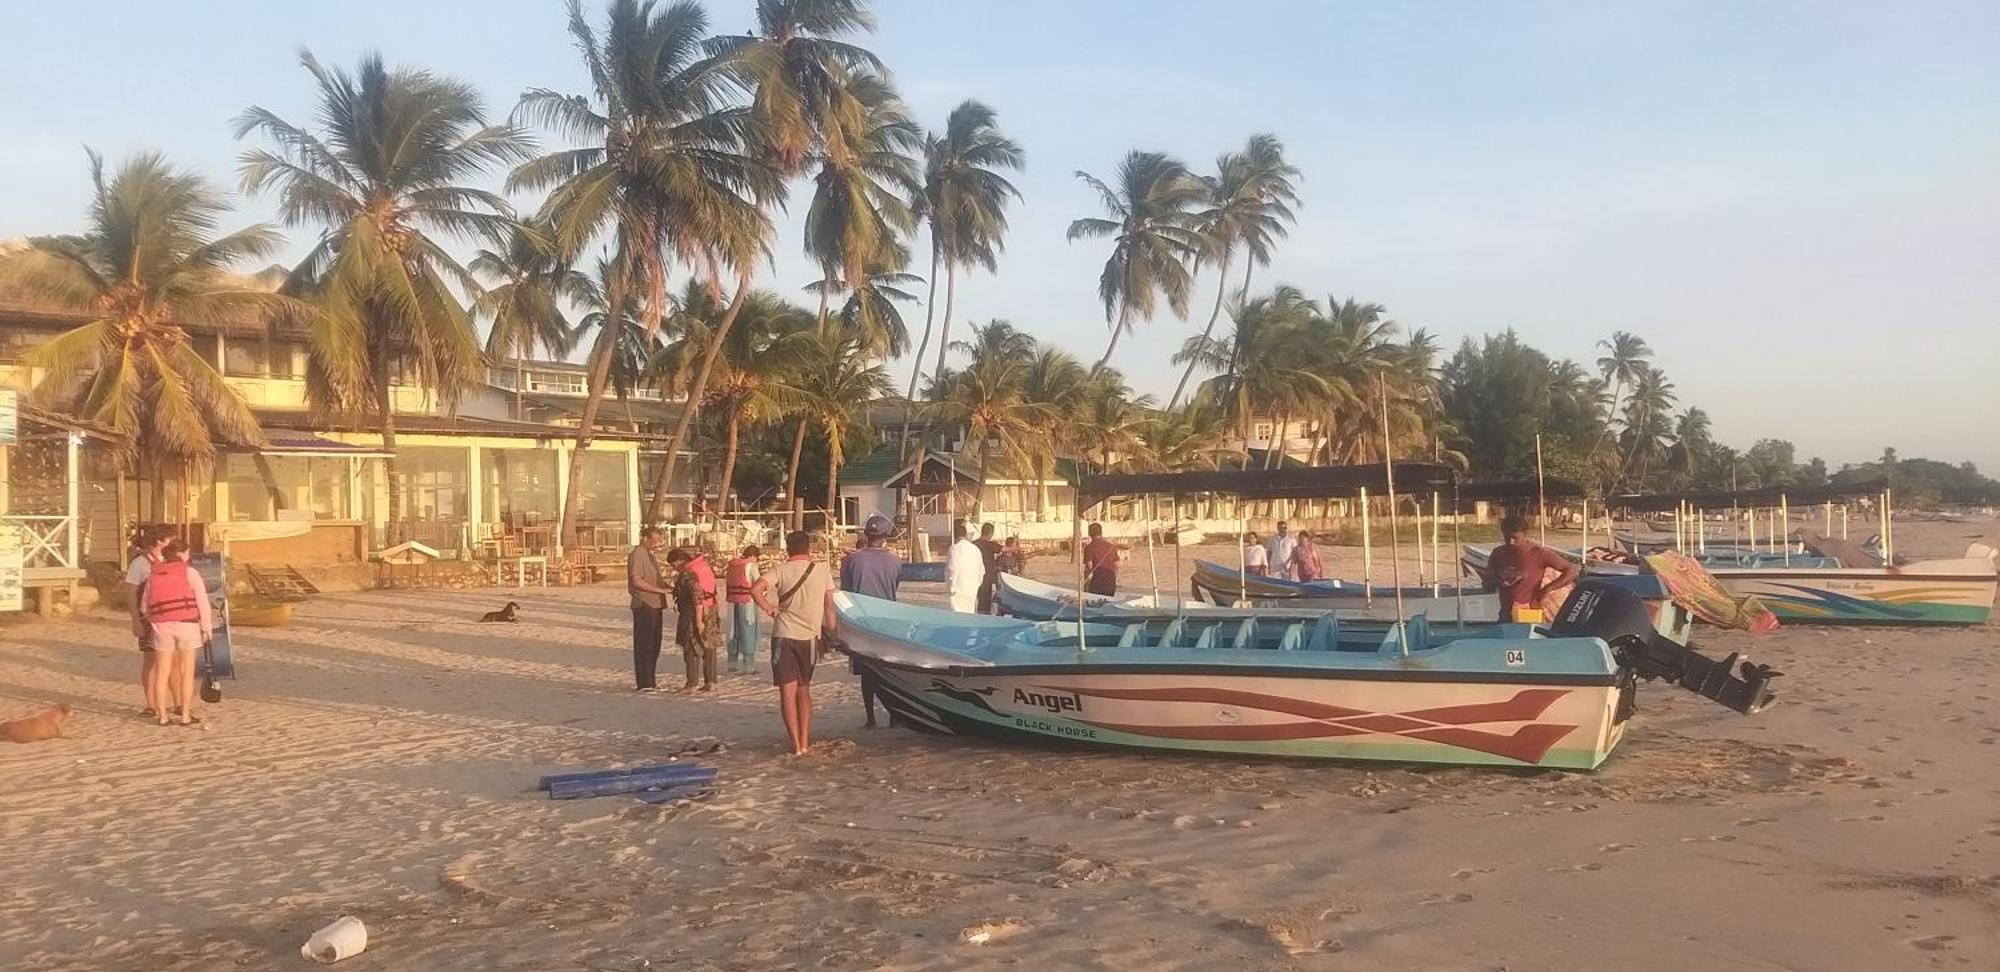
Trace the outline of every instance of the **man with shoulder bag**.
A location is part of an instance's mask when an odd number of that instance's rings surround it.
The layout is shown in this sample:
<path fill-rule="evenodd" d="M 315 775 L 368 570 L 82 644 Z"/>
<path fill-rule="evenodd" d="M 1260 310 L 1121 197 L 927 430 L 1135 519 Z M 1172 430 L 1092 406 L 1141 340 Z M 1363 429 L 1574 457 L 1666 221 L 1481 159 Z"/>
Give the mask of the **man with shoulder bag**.
<path fill-rule="evenodd" d="M 810 747 L 811 681 L 822 637 L 831 638 L 836 626 L 833 604 L 834 583 L 829 568 L 811 558 L 811 534 L 796 530 L 785 537 L 787 560 L 755 582 L 751 596 L 774 621 L 772 648 L 773 683 L 779 688 L 781 714 L 794 757 L 804 755 Z"/>

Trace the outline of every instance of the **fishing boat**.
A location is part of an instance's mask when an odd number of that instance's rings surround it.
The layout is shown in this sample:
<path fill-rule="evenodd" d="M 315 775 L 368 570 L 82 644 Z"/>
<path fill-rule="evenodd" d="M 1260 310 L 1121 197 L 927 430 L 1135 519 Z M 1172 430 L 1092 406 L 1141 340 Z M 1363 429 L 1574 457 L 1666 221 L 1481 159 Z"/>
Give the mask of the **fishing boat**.
<path fill-rule="evenodd" d="M 1086 594 L 1082 600 L 1084 621 L 1120 624 L 1143 622 L 1162 628 L 1180 617 L 1195 633 L 1208 624 L 1232 625 L 1253 617 L 1259 625 L 1281 629 L 1293 623 L 1312 624 L 1331 610 L 1350 631 L 1366 627 L 1370 621 L 1376 629 L 1397 620 L 1394 597 L 1385 597 L 1370 606 L 1321 608 L 1290 601 L 1258 607 L 1232 607 L 1175 595 L 1115 597 Z M 1077 620 L 1076 593 L 1016 575 L 1001 575 L 994 598 L 1004 614 L 1030 621 Z M 1490 594 L 1464 598 L 1406 598 L 1404 602 L 1410 617 L 1425 617 L 1428 624 L 1492 628 L 1498 616 L 1497 601 Z M 1692 616 L 1684 606 L 1665 596 L 1662 585 L 1620 578 L 1606 580 L 1643 596 L 1656 632 L 1684 644 L 1692 628 Z"/>
<path fill-rule="evenodd" d="M 1289 607 L 1360 612 L 1395 620 L 1398 588 L 1335 579 L 1297 581 L 1275 576 L 1245 575 L 1239 570 L 1197 559 L 1190 586 L 1215 604 L 1226 606 L 1247 602 L 1258 607 Z M 1498 595 L 1469 590 L 1460 595 L 1454 586 L 1405 586 L 1400 591 L 1405 612 L 1449 616 L 1462 609 L 1467 618 L 1493 618 L 1499 615 Z"/>
<path fill-rule="evenodd" d="M 960 614 L 842 593 L 835 596 L 840 645 L 902 724 L 925 731 L 1113 747 L 1246 755 L 1594 769 L 1617 748 L 1635 708 L 1637 679 L 1664 679 L 1747 715 L 1771 702 L 1771 670 L 1729 657 L 1718 662 L 1656 634 L 1638 597 L 1608 584 L 1583 583 L 1551 626 L 1495 625 L 1472 631 L 1417 619 L 1360 630 L 1331 612 L 1278 625 L 1257 618 L 1200 627 L 1189 617 L 1168 624 L 1034 621 Z"/>
<path fill-rule="evenodd" d="M 1755 597 L 1784 623 L 1907 625 L 1978 625 L 1990 621 L 2000 580 L 1992 549 L 1975 543 L 1963 557 L 1910 562 L 1897 559 L 1894 550 L 1893 494 L 1884 481 L 1803 489 L 1783 487 L 1686 497 L 1665 495 L 1617 497 L 1616 505 L 1637 511 L 1714 509 L 1724 506 L 1745 510 L 1745 523 L 1754 529 L 1758 504 L 1773 508 L 1764 549 L 1754 543 L 1720 558 L 1702 561 L 1710 574 L 1732 597 Z M 1880 519 L 1880 533 L 1861 543 L 1793 528 L 1790 511 L 1793 500 L 1826 507 L 1826 525 L 1832 525 L 1832 502 L 1852 496 L 1870 496 Z M 1689 536 L 1683 527 L 1683 548 L 1691 538 L 1697 550 L 1682 552 L 1701 561 L 1702 532 Z"/>

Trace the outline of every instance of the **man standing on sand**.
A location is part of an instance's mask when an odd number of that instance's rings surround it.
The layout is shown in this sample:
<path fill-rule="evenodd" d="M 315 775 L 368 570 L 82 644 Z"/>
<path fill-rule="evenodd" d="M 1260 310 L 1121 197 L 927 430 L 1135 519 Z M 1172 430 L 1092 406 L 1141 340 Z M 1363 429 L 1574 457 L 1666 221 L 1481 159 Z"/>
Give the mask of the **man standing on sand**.
<path fill-rule="evenodd" d="M 712 692 L 716 682 L 717 652 L 713 637 L 714 625 L 701 584 L 702 571 L 693 566 L 702 560 L 694 551 L 676 547 L 666 557 L 676 572 L 671 591 L 677 617 L 676 642 L 682 648 L 684 663 L 683 692 Z"/>
<path fill-rule="evenodd" d="M 628 556 L 627 578 L 633 619 L 632 634 L 634 667 L 637 690 L 644 693 L 657 692 L 656 675 L 658 659 L 662 649 L 664 610 L 668 593 L 662 578 L 657 552 L 665 543 L 660 531 L 656 526 L 647 526 L 641 529 L 640 542 Z"/>
<path fill-rule="evenodd" d="M 1294 575 L 1292 566 L 1298 539 L 1290 533 L 1288 523 L 1280 520 L 1276 526 L 1276 534 L 1266 542 L 1268 568 L 1272 575 L 1293 580 Z"/>
<path fill-rule="evenodd" d="M 834 586 L 829 571 L 811 557 L 811 535 L 801 530 L 788 533 L 785 540 L 788 559 L 756 582 L 752 592 L 759 605 L 774 618 L 773 682 L 779 688 L 781 715 L 794 756 L 804 756 L 810 748 L 811 684 L 819 637 L 832 638 L 837 627 L 833 602 Z"/>
<path fill-rule="evenodd" d="M 1117 589 L 1117 574 L 1120 557 L 1118 549 L 1114 544 L 1103 537 L 1101 523 L 1093 522 L 1088 527 L 1089 540 L 1084 549 L 1084 563 L 1086 576 L 1085 591 L 1091 594 L 1106 596 L 1115 596 Z"/>
<path fill-rule="evenodd" d="M 1496 589 L 1502 594 L 1500 621 L 1538 621 L 1542 618 L 1543 600 L 1550 592 L 1569 586 L 1581 574 L 1577 564 L 1533 540 L 1526 518 L 1516 514 L 1508 514 L 1501 522 L 1504 544 L 1495 548 L 1488 560 L 1488 589 Z M 1543 582 L 1548 570 L 1558 571 L 1558 577 L 1554 581 Z"/>
<path fill-rule="evenodd" d="M 842 591 L 893 601 L 897 598 L 901 571 L 901 559 L 885 545 L 893 531 L 893 522 L 880 513 L 869 516 L 864 522 L 862 532 L 863 547 L 850 553 L 842 562 L 839 575 L 839 586 Z M 865 712 L 864 728 L 876 727 L 875 706 L 878 690 L 873 676 L 856 664 L 852 667 L 860 679 L 861 694 Z"/>
<path fill-rule="evenodd" d="M 983 615 L 993 614 L 993 602 L 999 574 L 998 557 L 1002 548 L 994 539 L 995 527 L 991 522 L 982 524 L 979 539 L 976 543 L 981 555 L 983 572 L 982 579 L 977 591 L 976 612 Z"/>
<path fill-rule="evenodd" d="M 984 580 L 984 557 L 978 546 L 970 540 L 966 524 L 961 520 L 954 526 L 954 541 L 948 552 L 946 561 L 950 610 L 963 613 L 975 613 L 978 605 L 978 593 Z"/>

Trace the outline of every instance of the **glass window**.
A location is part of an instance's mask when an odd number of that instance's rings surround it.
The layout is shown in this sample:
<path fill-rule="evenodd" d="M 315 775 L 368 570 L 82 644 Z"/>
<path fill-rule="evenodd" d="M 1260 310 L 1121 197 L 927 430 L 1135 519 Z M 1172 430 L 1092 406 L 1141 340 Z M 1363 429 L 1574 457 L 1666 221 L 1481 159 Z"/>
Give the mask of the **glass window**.
<path fill-rule="evenodd" d="M 626 469 L 627 453 L 585 450 L 578 483 L 572 484 L 577 492 L 578 516 L 584 520 L 608 520 L 623 524 L 629 518 L 629 495 Z"/>
<path fill-rule="evenodd" d="M 483 514 L 488 521 L 503 523 L 516 528 L 529 523 L 553 521 L 561 516 L 557 494 L 557 451 L 550 449 L 506 449 L 488 448 L 481 453 Z"/>

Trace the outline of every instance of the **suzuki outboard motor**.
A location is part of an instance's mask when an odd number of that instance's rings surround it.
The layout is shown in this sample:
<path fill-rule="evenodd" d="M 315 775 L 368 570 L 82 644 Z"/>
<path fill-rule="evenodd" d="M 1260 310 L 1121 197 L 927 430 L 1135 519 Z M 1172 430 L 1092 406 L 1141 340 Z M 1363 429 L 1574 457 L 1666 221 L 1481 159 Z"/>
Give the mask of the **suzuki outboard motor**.
<path fill-rule="evenodd" d="M 1766 666 L 1743 662 L 1739 668 L 1737 652 L 1718 662 L 1659 634 L 1652 625 L 1644 601 L 1637 595 L 1607 583 L 1585 580 L 1578 583 L 1549 629 L 1551 635 L 1597 637 L 1608 643 L 1617 662 L 1641 678 L 1665 680 L 1744 714 L 1756 713 L 1776 698 L 1768 683 L 1781 674 Z"/>

